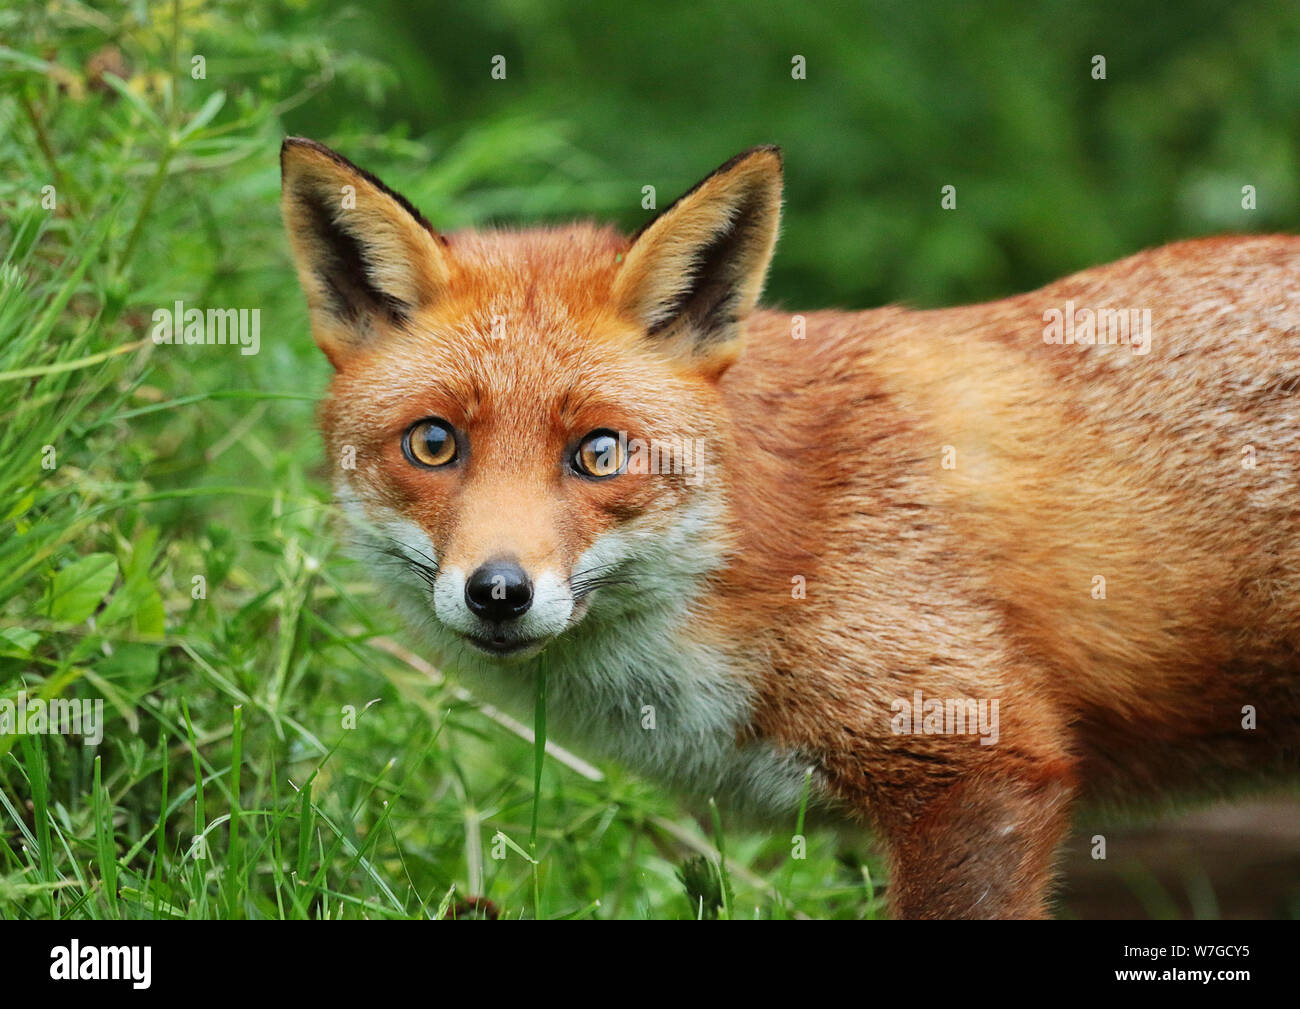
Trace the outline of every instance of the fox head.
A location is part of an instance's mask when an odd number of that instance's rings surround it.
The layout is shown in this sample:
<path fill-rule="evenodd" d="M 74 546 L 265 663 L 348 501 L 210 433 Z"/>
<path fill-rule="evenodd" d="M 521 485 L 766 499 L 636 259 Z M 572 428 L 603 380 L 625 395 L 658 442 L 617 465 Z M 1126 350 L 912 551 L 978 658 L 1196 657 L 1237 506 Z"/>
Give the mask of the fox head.
<path fill-rule="evenodd" d="M 317 343 L 336 370 L 320 415 L 340 502 L 350 514 L 371 559 L 392 565 L 384 579 L 409 617 L 429 626 L 449 657 L 527 658 L 581 623 L 634 619 L 637 606 L 678 604 L 724 549 L 718 526 L 727 502 L 720 475 L 731 443 L 719 380 L 739 353 L 745 316 L 755 307 L 777 238 L 782 161 L 776 147 L 754 148 L 723 164 L 632 238 L 595 226 L 441 234 L 404 198 L 323 145 L 292 137 L 282 147 L 283 215 Z"/>

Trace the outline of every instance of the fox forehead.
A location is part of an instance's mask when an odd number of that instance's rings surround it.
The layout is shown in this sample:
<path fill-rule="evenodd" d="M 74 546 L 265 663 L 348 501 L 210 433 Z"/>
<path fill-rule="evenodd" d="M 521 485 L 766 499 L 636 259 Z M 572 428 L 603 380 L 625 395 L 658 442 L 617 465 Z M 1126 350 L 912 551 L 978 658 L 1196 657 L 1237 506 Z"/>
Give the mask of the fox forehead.
<path fill-rule="evenodd" d="M 700 411 L 698 380 L 620 338 L 617 324 L 593 320 L 583 322 L 558 314 L 521 319 L 513 328 L 507 315 L 506 331 L 495 336 L 465 316 L 443 310 L 412 322 L 406 330 L 387 338 L 334 375 L 321 415 L 327 438 L 346 433 L 350 440 L 389 439 L 417 421 L 433 415 L 481 436 L 506 431 L 538 438 L 549 434 L 564 440 L 601 427 L 637 437 L 690 436 Z"/>
<path fill-rule="evenodd" d="M 607 296 L 622 258 L 630 246 L 630 240 L 612 227 L 582 222 L 568 225 L 520 230 L 478 229 L 455 232 L 439 237 L 453 259 L 453 283 L 481 287 L 485 293 L 497 293 L 503 286 L 528 298 L 540 291 L 571 302 L 580 312 L 593 301 Z"/>
<path fill-rule="evenodd" d="M 448 275 L 442 299 L 425 313 L 424 323 L 457 336 L 491 336 L 499 348 L 512 337 L 566 346 L 580 329 L 584 338 L 635 338 L 635 326 L 617 325 L 609 294 L 628 241 L 612 229 L 580 224 L 574 226 L 516 231 L 464 231 L 443 237 Z"/>
<path fill-rule="evenodd" d="M 418 311 L 413 319 L 384 336 L 400 337 L 407 329 L 442 334 L 455 351 L 463 351 L 466 337 L 494 339 L 484 349 L 510 353 L 512 337 L 568 346 L 580 327 L 586 336 L 634 336 L 635 326 L 619 325 L 609 299 L 613 278 L 628 241 L 612 229 L 582 224 L 568 227 L 509 231 L 465 231 L 439 237 L 447 253 L 443 264 L 448 274 L 437 302 Z"/>
<path fill-rule="evenodd" d="M 383 438 L 425 416 L 438 415 L 458 426 L 500 426 L 539 433 L 541 429 L 583 433 L 596 425 L 649 437 L 690 434 L 692 408 L 698 408 L 705 384 L 691 368 L 647 345 L 637 325 L 619 316 L 609 302 L 610 285 L 628 240 L 612 229 L 583 224 L 564 228 L 456 233 L 445 238 L 454 265 L 443 298 L 372 341 L 335 374 L 322 414 L 327 436 L 346 426 L 350 437 L 368 431 Z"/>

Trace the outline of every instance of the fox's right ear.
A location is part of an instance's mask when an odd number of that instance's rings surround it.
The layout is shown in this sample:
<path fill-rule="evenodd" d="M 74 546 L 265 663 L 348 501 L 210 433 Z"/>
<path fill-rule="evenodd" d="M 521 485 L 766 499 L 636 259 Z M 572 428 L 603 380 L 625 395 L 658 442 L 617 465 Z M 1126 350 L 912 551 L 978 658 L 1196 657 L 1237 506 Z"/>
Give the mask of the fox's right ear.
<path fill-rule="evenodd" d="M 415 311 L 435 303 L 448 284 L 449 268 L 444 241 L 407 200 L 330 149 L 309 139 L 290 137 L 281 147 L 282 212 L 299 277 L 307 298 L 315 340 L 336 368 L 341 367 L 349 355 L 376 339 L 386 327 L 402 327 Z"/>

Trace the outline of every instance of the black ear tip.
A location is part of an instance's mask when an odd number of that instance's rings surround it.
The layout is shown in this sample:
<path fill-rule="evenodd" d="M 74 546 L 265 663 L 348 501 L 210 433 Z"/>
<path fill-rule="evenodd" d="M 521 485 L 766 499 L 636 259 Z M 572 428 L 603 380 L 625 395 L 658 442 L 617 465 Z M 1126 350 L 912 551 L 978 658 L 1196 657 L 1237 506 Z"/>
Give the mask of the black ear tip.
<path fill-rule="evenodd" d="M 310 150 L 324 154 L 336 160 L 340 157 L 329 148 L 322 144 L 309 138 L 298 136 L 287 136 L 283 138 L 280 150 L 280 155 L 282 162 L 288 153 L 295 150 Z"/>
<path fill-rule="evenodd" d="M 783 168 L 784 158 L 782 148 L 775 144 L 766 144 L 753 147 L 743 152 L 733 159 L 731 163 L 737 163 L 759 155 L 767 155 L 775 158 L 778 168 Z"/>
<path fill-rule="evenodd" d="M 295 136 L 285 136 L 282 141 L 279 155 L 282 172 L 287 158 L 292 151 L 320 147 L 315 142 L 303 137 Z"/>

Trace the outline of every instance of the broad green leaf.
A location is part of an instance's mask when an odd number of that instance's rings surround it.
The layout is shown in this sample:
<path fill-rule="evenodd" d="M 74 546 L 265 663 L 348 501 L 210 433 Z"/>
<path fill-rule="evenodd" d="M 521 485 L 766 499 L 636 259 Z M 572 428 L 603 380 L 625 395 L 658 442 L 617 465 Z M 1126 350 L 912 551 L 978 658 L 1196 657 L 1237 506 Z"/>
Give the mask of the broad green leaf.
<path fill-rule="evenodd" d="M 118 571 L 116 559 L 111 554 L 97 553 L 88 555 L 68 565 L 56 573 L 51 583 L 47 601 L 47 612 L 51 619 L 71 623 L 78 623 L 90 616 L 109 593 L 117 577 Z"/>
<path fill-rule="evenodd" d="M 0 630 L 0 639 L 11 644 L 24 654 L 30 654 L 31 650 L 40 640 L 40 635 L 33 631 L 19 627 L 11 627 Z"/>

